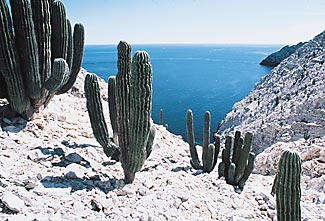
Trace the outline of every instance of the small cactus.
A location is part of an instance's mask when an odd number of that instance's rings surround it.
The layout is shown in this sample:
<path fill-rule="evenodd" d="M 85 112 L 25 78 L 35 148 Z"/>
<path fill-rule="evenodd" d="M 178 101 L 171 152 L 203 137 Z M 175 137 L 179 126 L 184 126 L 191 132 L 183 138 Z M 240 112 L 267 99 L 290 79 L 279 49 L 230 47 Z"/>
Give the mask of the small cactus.
<path fill-rule="evenodd" d="M 188 110 L 186 114 L 187 141 L 189 143 L 191 158 L 190 162 L 192 167 L 195 169 L 201 169 L 205 172 L 211 172 L 214 168 L 216 164 L 219 152 L 220 146 L 220 138 L 219 136 L 215 134 L 214 136 L 215 144 L 210 144 L 210 112 L 205 112 L 204 117 L 204 127 L 203 138 L 202 161 L 202 165 L 198 157 L 198 155 L 195 144 L 194 132 L 193 119 L 193 115 L 192 110 Z"/>
<path fill-rule="evenodd" d="M 146 158 L 150 156 L 155 135 L 155 129 L 151 123 L 152 93 L 152 70 L 149 55 L 145 52 L 138 52 L 134 55 L 133 62 L 131 62 L 131 46 L 126 42 L 121 41 L 118 46 L 118 72 L 116 77 L 110 77 L 108 85 L 110 115 L 113 131 L 113 138 L 109 137 L 101 106 L 99 88 L 96 76 L 88 74 L 85 80 L 85 90 L 87 101 L 87 106 L 94 134 L 97 140 L 107 151 L 105 152 L 108 157 L 113 157 L 117 158 L 121 161 L 125 177 L 125 182 L 129 183 L 133 182 L 136 172 L 141 169 Z"/>
<path fill-rule="evenodd" d="M 163 109 L 160 109 L 159 120 L 159 125 L 163 125 Z"/>
<path fill-rule="evenodd" d="M 241 137 L 241 133 L 237 130 L 234 137 L 227 135 L 225 142 L 225 147 L 222 152 L 222 161 L 218 167 L 219 177 L 225 177 L 227 183 L 235 187 L 236 192 L 240 193 L 242 191 L 249 176 L 253 170 L 254 166 L 255 154 L 251 150 L 252 141 L 253 135 L 249 132 L 246 133 L 244 140 Z"/>
<path fill-rule="evenodd" d="M 272 191 L 272 195 L 276 194 L 276 196 L 277 221 L 297 221 L 301 220 L 301 209 L 300 205 L 301 195 L 301 189 L 300 185 L 301 175 L 301 160 L 299 156 L 296 152 L 289 151 L 285 151 L 282 155 L 279 162 L 276 176 L 273 184 Z"/>

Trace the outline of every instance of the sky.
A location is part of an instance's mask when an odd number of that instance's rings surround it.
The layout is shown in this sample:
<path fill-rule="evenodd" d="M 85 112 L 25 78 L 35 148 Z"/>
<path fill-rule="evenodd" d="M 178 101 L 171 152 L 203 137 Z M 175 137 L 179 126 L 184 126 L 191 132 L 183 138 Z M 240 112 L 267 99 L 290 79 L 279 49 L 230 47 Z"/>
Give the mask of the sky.
<path fill-rule="evenodd" d="M 121 40 L 125 40 L 133 44 L 175 44 L 179 43 L 190 44 L 194 43 L 203 44 L 292 44 L 312 39 L 317 34 L 325 30 L 325 0 L 208 0 L 60 0 L 65 4 L 68 17 L 72 23 L 81 22 L 86 28 L 86 44 L 116 44 Z"/>

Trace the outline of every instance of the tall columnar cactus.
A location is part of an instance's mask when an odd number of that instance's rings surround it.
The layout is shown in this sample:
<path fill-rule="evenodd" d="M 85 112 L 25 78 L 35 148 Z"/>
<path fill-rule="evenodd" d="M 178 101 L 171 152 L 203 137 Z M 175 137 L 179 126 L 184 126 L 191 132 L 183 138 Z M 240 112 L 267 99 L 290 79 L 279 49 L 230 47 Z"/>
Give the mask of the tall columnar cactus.
<path fill-rule="evenodd" d="M 59 1 L 39 0 L 10 0 L 12 17 L 10 17 L 9 9 L 5 0 L 0 0 L 0 74 L 4 79 L 7 90 L 7 97 L 10 105 L 13 110 L 24 117 L 28 118 L 43 105 L 46 105 L 52 97 L 56 94 L 64 93 L 71 88 L 75 81 L 80 68 L 83 55 L 84 45 L 84 27 L 80 24 L 75 24 L 74 31 L 72 38 L 71 24 L 66 18 L 66 13 L 63 3 Z M 55 59 L 65 59 L 64 63 Z M 50 76 L 54 74 L 57 76 Z"/>
<path fill-rule="evenodd" d="M 163 125 L 163 109 L 160 109 L 159 118 L 159 125 Z"/>
<path fill-rule="evenodd" d="M 121 41 L 118 46 L 118 72 L 116 77 L 110 77 L 108 85 L 110 117 L 112 123 L 113 135 L 117 134 L 117 138 L 110 138 L 107 129 L 102 111 L 102 105 L 100 101 L 99 87 L 95 75 L 87 75 L 85 81 L 85 93 L 87 100 L 87 106 L 94 134 L 98 142 L 102 145 L 107 156 L 112 157 L 118 153 L 124 170 L 125 180 L 126 183 L 133 182 L 136 172 L 141 169 L 146 158 L 150 155 L 155 135 L 155 128 L 151 125 L 152 93 L 152 70 L 149 56 L 146 52 L 140 51 L 135 54 L 132 63 L 131 56 L 131 46 L 126 42 Z"/>
<path fill-rule="evenodd" d="M 222 161 L 218 167 L 219 177 L 225 177 L 227 183 L 234 186 L 236 191 L 240 193 L 242 191 L 249 176 L 253 170 L 254 166 L 255 154 L 251 150 L 253 134 L 249 132 L 246 133 L 244 140 L 241 137 L 241 133 L 238 131 L 235 132 L 235 137 L 230 136 L 226 135 L 225 146 L 222 152 Z"/>
<path fill-rule="evenodd" d="M 194 169 L 201 169 L 205 172 L 211 172 L 214 168 L 216 164 L 219 152 L 220 146 L 220 137 L 216 134 L 214 134 L 214 144 L 210 144 L 210 112 L 205 112 L 204 117 L 203 141 L 202 158 L 202 165 L 199 159 L 195 143 L 194 132 L 193 119 L 193 115 L 192 110 L 188 110 L 186 114 L 187 141 L 189 143 L 191 159 L 190 162 Z"/>
<path fill-rule="evenodd" d="M 301 220 L 301 206 L 300 208 L 301 190 L 300 184 L 301 176 L 301 160 L 299 156 L 296 152 L 289 151 L 285 151 L 282 155 L 279 162 L 277 172 L 272 189 L 272 195 L 276 194 L 277 221 L 297 221 Z"/>

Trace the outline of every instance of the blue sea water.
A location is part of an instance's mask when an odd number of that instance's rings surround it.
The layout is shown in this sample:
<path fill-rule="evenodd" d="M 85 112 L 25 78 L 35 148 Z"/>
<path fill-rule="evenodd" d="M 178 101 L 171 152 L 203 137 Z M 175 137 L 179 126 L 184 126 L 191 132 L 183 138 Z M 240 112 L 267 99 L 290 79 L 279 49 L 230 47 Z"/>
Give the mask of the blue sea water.
<path fill-rule="evenodd" d="M 253 88 L 255 83 L 259 81 L 261 77 L 269 73 L 272 69 L 259 65 L 260 61 L 269 54 L 279 49 L 281 45 L 133 45 L 132 50 L 133 55 L 138 50 L 146 50 L 150 55 L 153 71 L 153 104 L 152 117 L 155 123 L 159 123 L 159 111 L 163 108 L 163 121 L 168 124 L 169 131 L 182 136 L 186 139 L 186 125 L 185 118 L 187 109 L 192 109 L 194 116 L 195 137 L 197 142 L 201 144 L 203 129 L 203 118 L 205 110 L 211 112 L 211 129 L 212 131 L 217 129 L 218 124 L 231 109 L 234 103 L 245 97 Z M 86 45 L 85 52 L 82 66 L 90 72 L 95 73 L 107 81 L 108 77 L 117 73 L 117 50 L 115 45 Z"/>

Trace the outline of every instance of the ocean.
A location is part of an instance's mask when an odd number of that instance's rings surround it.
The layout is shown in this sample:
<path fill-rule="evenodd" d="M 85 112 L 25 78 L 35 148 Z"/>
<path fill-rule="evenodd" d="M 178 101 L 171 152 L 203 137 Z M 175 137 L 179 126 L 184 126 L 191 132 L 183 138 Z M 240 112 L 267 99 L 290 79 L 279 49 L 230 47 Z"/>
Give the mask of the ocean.
<path fill-rule="evenodd" d="M 262 77 L 270 72 L 271 68 L 260 66 L 259 62 L 268 55 L 278 50 L 282 45 L 132 45 L 132 55 L 138 50 L 146 50 L 150 55 L 153 72 L 153 101 L 152 118 L 155 123 L 159 123 L 159 111 L 163 108 L 163 118 L 164 124 L 168 124 L 168 130 L 175 134 L 183 136 L 186 140 L 186 110 L 192 109 L 194 117 L 194 122 L 195 138 L 197 143 L 201 143 L 203 134 L 203 117 L 205 111 L 210 111 L 211 115 L 211 132 L 216 130 L 223 117 L 230 111 L 234 103 L 242 99 L 252 90 L 254 86 Z M 108 77 L 117 73 L 117 52 L 116 45 L 86 45 L 83 62 L 82 66 L 90 72 L 95 73 L 107 81 Z"/>

